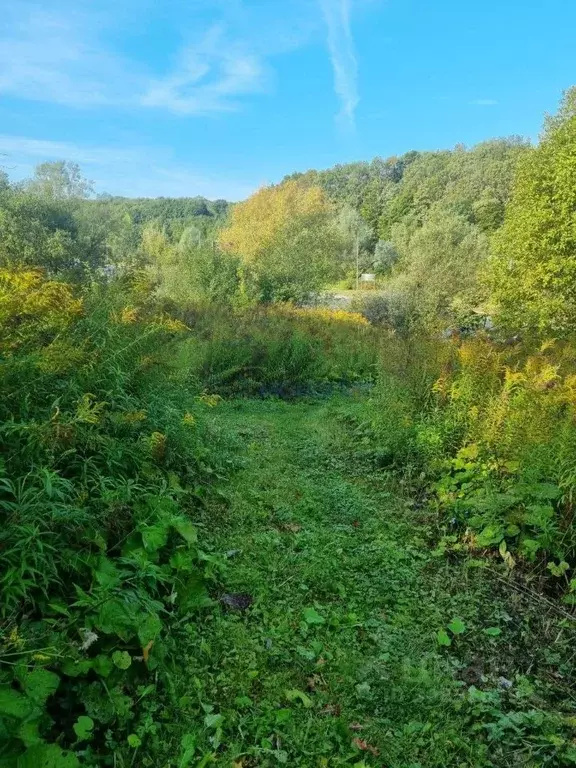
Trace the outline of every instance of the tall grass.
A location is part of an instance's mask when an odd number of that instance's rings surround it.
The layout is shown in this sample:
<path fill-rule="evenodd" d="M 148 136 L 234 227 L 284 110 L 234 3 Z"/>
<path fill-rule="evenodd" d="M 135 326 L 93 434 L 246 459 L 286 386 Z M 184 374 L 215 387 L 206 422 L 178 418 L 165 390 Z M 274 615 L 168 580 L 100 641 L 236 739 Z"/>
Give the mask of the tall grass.
<path fill-rule="evenodd" d="M 337 311 L 275 306 L 226 312 L 214 310 L 192 319 L 193 334 L 181 352 L 180 366 L 188 369 L 192 378 L 202 382 L 208 389 L 222 393 L 294 395 L 318 390 L 330 385 L 372 380 L 375 376 L 377 356 L 377 334 L 361 316 Z"/>

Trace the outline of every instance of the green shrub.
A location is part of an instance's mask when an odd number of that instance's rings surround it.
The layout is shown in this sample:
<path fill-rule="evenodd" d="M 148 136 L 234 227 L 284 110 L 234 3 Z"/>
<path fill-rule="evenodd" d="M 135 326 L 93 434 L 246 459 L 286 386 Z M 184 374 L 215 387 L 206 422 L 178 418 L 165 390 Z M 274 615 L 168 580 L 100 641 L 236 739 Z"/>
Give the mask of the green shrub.
<path fill-rule="evenodd" d="M 160 354 L 177 345 L 186 328 L 181 322 L 159 312 L 143 285 L 125 281 L 107 287 L 91 286 L 67 322 L 56 322 L 58 307 L 53 303 L 48 326 L 44 320 L 41 286 L 37 285 L 38 309 L 30 308 L 26 334 L 9 347 L 0 363 L 0 438 L 4 451 L 0 466 L 0 671 L 0 738 L 3 766 L 65 766 L 84 765 L 129 765 L 135 750 L 158 735 L 150 707 L 167 688 L 170 666 L 177 654 L 170 627 L 176 619 L 209 602 L 204 556 L 199 549 L 192 517 L 208 486 L 222 469 L 208 448 L 202 400 L 179 388 L 174 372 L 162 364 Z M 14 306 L 6 299 L 0 306 L 3 328 L 12 328 Z M 61 314 L 69 313 L 69 302 L 62 302 Z"/>
<path fill-rule="evenodd" d="M 505 561 L 513 567 L 513 556 L 545 565 L 550 560 L 576 562 L 576 542 L 572 521 L 576 466 L 575 376 L 572 346 L 568 343 L 546 342 L 537 350 L 497 344 L 486 337 L 480 335 L 461 343 L 447 343 L 457 355 L 449 357 L 433 387 L 433 397 L 425 406 L 414 409 L 416 424 L 412 450 L 435 479 L 434 491 L 436 503 L 444 520 L 466 532 L 470 546 L 477 548 L 498 547 Z"/>

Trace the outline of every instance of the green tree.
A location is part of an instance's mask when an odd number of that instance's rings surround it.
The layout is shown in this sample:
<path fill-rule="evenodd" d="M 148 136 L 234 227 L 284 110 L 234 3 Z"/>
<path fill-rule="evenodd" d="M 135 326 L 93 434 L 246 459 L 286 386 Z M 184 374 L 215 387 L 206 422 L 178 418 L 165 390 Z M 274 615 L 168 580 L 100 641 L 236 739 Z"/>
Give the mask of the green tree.
<path fill-rule="evenodd" d="M 299 301 L 322 288 L 326 281 L 341 269 L 342 239 L 334 218 L 334 209 L 321 188 L 295 180 L 288 180 L 279 185 L 263 188 L 245 201 L 233 207 L 228 225 L 220 232 L 219 241 L 223 250 L 239 257 L 241 261 L 241 293 L 245 301 Z"/>
<path fill-rule="evenodd" d="M 71 277 L 81 263 L 82 253 L 76 235 L 76 227 L 72 216 L 51 201 L 24 193 L 18 190 L 6 190 L 0 196 L 0 266 L 32 266 L 45 268 L 51 276 L 66 274 Z"/>
<path fill-rule="evenodd" d="M 246 298 L 262 302 L 290 301 L 301 302 L 322 289 L 326 283 L 337 275 L 341 267 L 337 254 L 341 253 L 343 248 L 342 237 L 332 217 L 321 212 L 302 214 L 287 221 L 260 255 L 257 261 L 244 263 L 241 268 L 242 284 Z"/>
<path fill-rule="evenodd" d="M 462 216 L 438 206 L 431 211 L 424 225 L 413 232 L 398 224 L 393 232 L 400 256 L 387 289 L 397 297 L 404 295 L 404 303 L 410 306 L 412 315 L 419 318 L 421 324 L 428 328 L 443 327 L 450 323 L 472 320 L 475 308 L 483 297 L 478 276 L 481 267 L 488 255 L 488 238 Z"/>
<path fill-rule="evenodd" d="M 238 259 L 218 249 L 213 241 L 208 242 L 201 239 L 201 231 L 194 227 L 187 228 L 176 245 L 171 243 L 164 229 L 155 224 L 149 224 L 143 232 L 141 248 L 155 282 L 158 295 L 169 299 L 182 306 L 194 303 L 210 303 L 225 304 L 231 302 L 238 288 Z"/>
<path fill-rule="evenodd" d="M 43 163 L 36 166 L 33 178 L 26 185 L 29 191 L 48 198 L 58 200 L 64 200 L 83 199 L 89 197 L 93 191 L 93 183 L 84 177 L 78 164 L 70 161 L 56 161 Z"/>
<path fill-rule="evenodd" d="M 358 282 L 359 275 L 368 265 L 372 265 L 373 259 L 370 255 L 373 238 L 373 231 L 356 209 L 346 203 L 338 215 L 337 224 L 342 236 L 342 240 L 344 248 L 344 262 L 352 273 L 356 282 Z"/>
<path fill-rule="evenodd" d="M 373 268 L 377 273 L 389 273 L 398 260 L 399 259 L 399 255 L 398 251 L 392 242 L 383 240 L 379 240 L 376 244 L 374 253 Z"/>
<path fill-rule="evenodd" d="M 548 119 L 539 145 L 520 159 L 511 200 L 507 208 L 504 226 L 494 237 L 494 254 L 488 270 L 488 280 L 494 301 L 499 309 L 501 322 L 510 327 L 543 334 L 566 334 L 576 330 L 576 87 L 566 93 L 558 114 Z"/>

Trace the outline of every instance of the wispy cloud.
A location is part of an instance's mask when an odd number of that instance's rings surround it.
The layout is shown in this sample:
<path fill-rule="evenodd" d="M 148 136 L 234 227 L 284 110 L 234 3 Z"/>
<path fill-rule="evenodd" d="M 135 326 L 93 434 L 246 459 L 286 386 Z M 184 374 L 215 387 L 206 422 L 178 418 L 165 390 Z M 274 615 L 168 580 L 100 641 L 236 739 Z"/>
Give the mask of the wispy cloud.
<path fill-rule="evenodd" d="M 0 37 L 0 92 L 26 99 L 78 106 L 121 102 L 135 85 L 136 79 L 128 63 L 115 54 L 100 47 L 96 38 L 98 26 L 94 18 L 74 10 L 46 10 L 34 5 L 18 5 L 18 13 L 7 14 Z"/>
<path fill-rule="evenodd" d="M 42 161 L 49 161 L 57 159 L 71 160 L 83 164 L 92 164 L 121 162 L 131 162 L 141 159 L 141 153 L 132 149 L 128 149 L 108 147 L 104 148 L 100 147 L 80 146 L 74 143 L 54 141 L 7 135 L 0 135 L 0 152 L 9 158 L 19 158 L 36 159 Z"/>
<path fill-rule="evenodd" d="M 0 161 L 16 180 L 31 176 L 35 165 L 40 162 L 64 159 L 80 163 L 85 174 L 94 181 L 97 191 L 129 196 L 192 196 L 201 195 L 212 199 L 223 198 L 234 201 L 245 198 L 258 187 L 257 183 L 231 178 L 227 174 L 207 173 L 181 161 L 176 161 L 169 152 L 148 147 L 89 146 L 72 143 L 38 139 L 20 136 L 0 135 Z"/>
<path fill-rule="evenodd" d="M 358 87 L 358 69 L 350 23 L 350 0 L 319 0 L 327 26 L 328 36 L 328 46 L 334 74 L 335 91 L 340 101 L 341 109 L 337 119 L 348 129 L 353 129 L 355 125 L 355 110 L 359 102 Z"/>
<path fill-rule="evenodd" d="M 496 100 L 487 98 L 480 98 L 469 101 L 469 105 L 482 106 L 495 106 L 499 103 Z"/>
<path fill-rule="evenodd" d="M 198 44 L 189 46 L 180 54 L 175 70 L 165 78 L 152 80 L 141 100 L 142 106 L 165 108 L 180 114 L 205 114 L 213 112 L 230 111 L 238 108 L 237 96 L 262 91 L 265 80 L 265 69 L 262 60 L 239 43 L 227 40 L 222 25 L 216 25 L 209 29 Z"/>
<path fill-rule="evenodd" d="M 45 9 L 31 0 L 23 0 L 13 9 L 8 8 L 0 30 L 0 93 L 25 99 L 77 107 L 153 108 L 183 115 L 201 115 L 237 110 L 248 95 L 262 92 L 269 85 L 269 58 L 298 47 L 310 33 L 308 25 L 296 23 L 302 11 L 301 0 L 294 0 L 296 16 L 280 25 L 277 11 L 273 20 L 265 12 L 266 34 L 260 34 L 254 9 L 237 0 L 203 2 L 198 0 L 186 9 L 180 8 L 182 18 L 173 45 L 151 63 L 145 55 L 141 60 L 121 54 L 118 41 L 127 31 L 115 28 L 113 8 L 110 0 L 102 0 L 98 8 L 75 4 L 70 0 L 54 0 Z M 161 13 L 143 0 L 142 12 Z M 197 35 L 200 28 L 199 39 L 191 39 L 192 31 Z"/>

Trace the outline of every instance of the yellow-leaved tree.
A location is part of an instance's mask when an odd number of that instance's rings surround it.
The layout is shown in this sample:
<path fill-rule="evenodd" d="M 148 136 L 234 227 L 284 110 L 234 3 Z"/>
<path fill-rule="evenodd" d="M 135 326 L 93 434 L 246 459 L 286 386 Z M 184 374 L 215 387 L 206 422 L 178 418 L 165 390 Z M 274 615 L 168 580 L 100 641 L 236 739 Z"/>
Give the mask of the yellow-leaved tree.
<path fill-rule="evenodd" d="M 229 224 L 220 232 L 219 243 L 221 248 L 241 258 L 242 285 L 245 296 L 260 301 L 300 300 L 322 288 L 324 284 L 339 267 L 342 250 L 342 238 L 336 225 L 332 206 L 322 189 L 290 180 L 278 185 L 262 188 L 247 200 L 233 207 Z"/>

